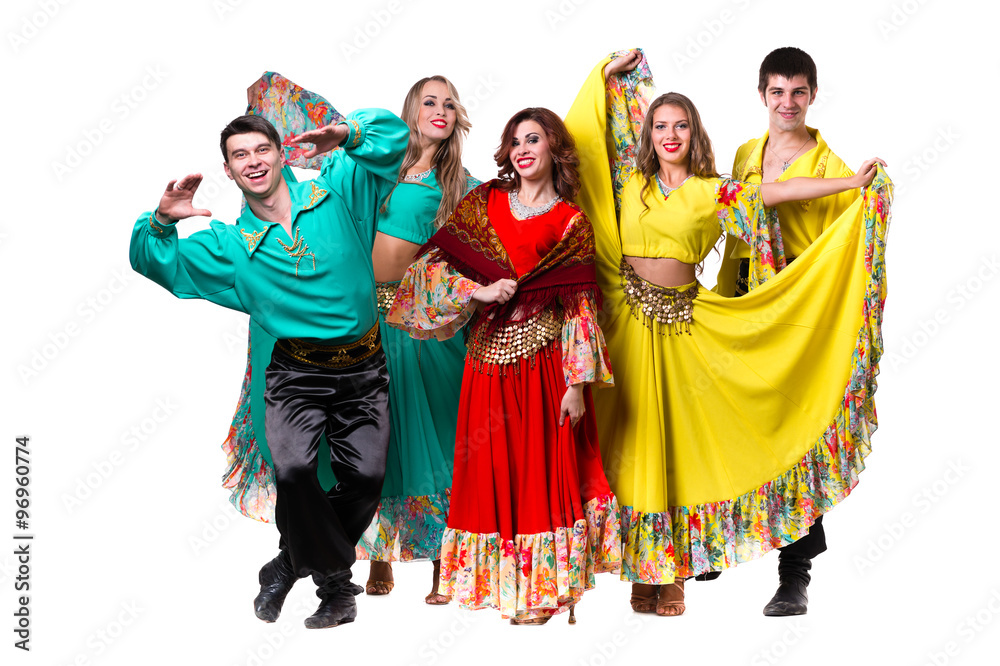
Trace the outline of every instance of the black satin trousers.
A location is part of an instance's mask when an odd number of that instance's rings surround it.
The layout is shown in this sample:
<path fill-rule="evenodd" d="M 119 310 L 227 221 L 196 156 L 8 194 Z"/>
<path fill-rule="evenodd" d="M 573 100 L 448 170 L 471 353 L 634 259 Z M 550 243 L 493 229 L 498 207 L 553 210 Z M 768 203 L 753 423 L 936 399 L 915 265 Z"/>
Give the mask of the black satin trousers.
<path fill-rule="evenodd" d="M 266 437 L 272 456 L 276 485 L 275 519 L 281 537 L 280 548 L 288 551 L 293 570 L 300 578 L 311 574 L 318 583 L 328 578 L 343 578 L 355 561 L 355 546 L 377 511 L 385 472 L 390 426 L 388 398 L 389 377 L 383 351 L 346 368 L 332 369 L 301 362 L 275 346 L 265 377 Z M 324 432 L 329 444 L 331 465 L 338 483 L 326 493 L 317 480 L 318 446 Z"/>

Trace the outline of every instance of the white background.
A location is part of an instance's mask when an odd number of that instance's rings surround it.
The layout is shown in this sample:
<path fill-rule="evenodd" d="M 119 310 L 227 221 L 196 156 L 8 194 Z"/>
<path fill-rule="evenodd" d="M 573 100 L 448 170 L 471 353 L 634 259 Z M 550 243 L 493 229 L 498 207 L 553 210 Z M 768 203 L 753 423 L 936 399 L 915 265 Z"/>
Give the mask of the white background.
<path fill-rule="evenodd" d="M 6 156 L 2 163 L 5 214 L 0 219 L 3 333 L 0 505 L 1 660 L 6 664 L 284 664 L 349 660 L 354 663 L 646 663 L 812 663 L 982 664 L 1000 649 L 1000 576 L 995 565 L 996 537 L 998 256 L 993 168 L 996 143 L 997 9 L 973 10 L 970 2 L 878 0 L 825 3 L 713 0 L 700 3 L 552 1 L 491 3 L 367 0 L 350 4 L 213 0 L 163 2 L 7 0 L 2 11 Z M 399 565 L 396 590 L 387 598 L 359 597 L 359 621 L 330 631 L 305 631 L 301 622 L 317 604 L 308 582 L 295 588 L 278 623 L 265 626 L 251 613 L 258 568 L 276 552 L 276 530 L 236 515 L 219 484 L 225 461 L 221 448 L 238 395 L 245 362 L 246 317 L 209 304 L 180 301 L 128 269 L 127 249 L 134 219 L 155 205 L 166 181 L 194 171 L 206 174 L 201 201 L 218 219 L 233 220 L 240 194 L 222 175 L 217 133 L 246 107 L 245 88 L 269 69 L 327 97 L 342 112 L 373 105 L 399 111 L 406 89 L 418 78 L 439 72 L 453 79 L 472 116 L 465 164 L 481 179 L 495 174 L 491 159 L 504 120 L 523 106 L 546 106 L 564 114 L 589 71 L 606 52 L 636 45 L 646 48 L 660 92 L 683 91 L 698 104 L 725 172 L 739 143 L 763 133 L 767 118 L 756 91 L 757 66 L 768 51 L 791 43 L 809 51 L 819 65 L 820 95 L 808 118 L 852 168 L 873 154 L 885 158 L 898 188 L 888 252 L 889 288 L 878 405 L 881 425 L 859 487 L 826 521 L 831 550 L 816 560 L 809 615 L 791 619 L 764 618 L 760 612 L 776 585 L 776 556 L 742 566 L 713 583 L 689 585 L 687 614 L 676 619 L 634 615 L 628 610 L 628 585 L 604 574 L 579 607 L 579 625 L 568 627 L 564 615 L 543 628 L 509 627 L 496 612 L 425 607 L 430 564 Z M 31 653 L 14 649 L 14 439 L 30 434 L 32 472 Z M 182 235 L 207 225 L 202 218 L 182 222 Z M 354 579 L 364 582 L 368 564 L 358 564 Z"/>

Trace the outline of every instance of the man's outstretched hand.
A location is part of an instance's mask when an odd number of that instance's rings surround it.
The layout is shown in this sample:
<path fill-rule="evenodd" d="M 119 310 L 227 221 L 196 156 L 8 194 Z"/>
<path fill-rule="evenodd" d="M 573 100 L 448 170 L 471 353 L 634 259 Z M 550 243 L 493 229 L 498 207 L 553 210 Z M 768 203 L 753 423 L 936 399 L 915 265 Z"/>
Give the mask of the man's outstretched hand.
<path fill-rule="evenodd" d="M 192 206 L 193 197 L 203 178 L 201 174 L 190 174 L 178 181 L 174 180 L 169 182 L 160 200 L 156 213 L 157 220 L 165 224 L 193 216 L 212 216 L 211 211 L 204 209 L 197 209 Z"/>
<path fill-rule="evenodd" d="M 337 123 L 304 132 L 291 138 L 290 143 L 311 143 L 315 146 L 302 154 L 306 158 L 310 158 L 333 150 L 342 144 L 347 138 L 349 134 L 349 130 L 346 124 Z"/>

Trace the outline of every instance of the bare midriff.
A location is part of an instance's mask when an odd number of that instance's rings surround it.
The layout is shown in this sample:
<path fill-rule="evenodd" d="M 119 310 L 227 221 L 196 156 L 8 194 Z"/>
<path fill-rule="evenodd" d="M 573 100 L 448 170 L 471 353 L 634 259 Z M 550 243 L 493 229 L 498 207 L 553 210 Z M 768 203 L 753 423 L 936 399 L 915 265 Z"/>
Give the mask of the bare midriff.
<path fill-rule="evenodd" d="M 673 258 L 656 258 L 625 256 L 624 258 L 632 267 L 637 275 L 641 278 L 656 285 L 663 287 L 679 287 L 688 285 L 696 280 L 696 266 Z"/>
<path fill-rule="evenodd" d="M 394 282 L 402 279 L 407 269 L 416 259 L 415 254 L 421 246 L 377 231 L 372 253 L 375 282 Z"/>

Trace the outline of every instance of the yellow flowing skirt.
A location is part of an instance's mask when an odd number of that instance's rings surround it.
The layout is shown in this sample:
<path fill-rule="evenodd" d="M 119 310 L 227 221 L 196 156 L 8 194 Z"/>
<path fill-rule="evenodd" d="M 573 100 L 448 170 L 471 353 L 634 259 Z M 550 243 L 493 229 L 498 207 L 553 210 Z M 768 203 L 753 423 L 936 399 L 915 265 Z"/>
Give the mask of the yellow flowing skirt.
<path fill-rule="evenodd" d="M 608 317 L 602 324 L 615 372 L 615 387 L 595 392 L 594 399 L 602 453 L 609 482 L 622 508 L 623 579 L 656 585 L 745 562 L 804 536 L 813 521 L 844 498 L 856 484 L 876 423 L 873 399 L 880 344 L 881 307 L 886 293 L 882 257 L 888 215 L 886 201 L 876 194 L 873 187 L 790 266 L 743 298 L 731 299 L 699 287 L 689 333 L 670 333 L 667 327 L 635 315 L 627 303 L 617 274 L 621 253 L 604 254 L 598 271 Z"/>

